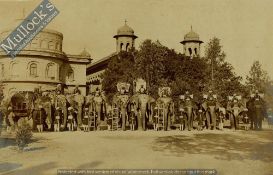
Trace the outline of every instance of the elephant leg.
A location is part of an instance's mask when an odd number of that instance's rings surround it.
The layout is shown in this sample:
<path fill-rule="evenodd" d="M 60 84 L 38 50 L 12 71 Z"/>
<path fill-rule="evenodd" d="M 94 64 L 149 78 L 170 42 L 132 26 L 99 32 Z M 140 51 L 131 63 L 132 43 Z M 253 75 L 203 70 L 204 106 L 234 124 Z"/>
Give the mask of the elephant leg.
<path fill-rule="evenodd" d="M 123 109 L 122 112 L 122 130 L 125 131 L 126 129 L 126 112 L 124 110 L 126 109 Z"/>
<path fill-rule="evenodd" d="M 125 131 L 126 129 L 126 119 L 125 115 L 122 115 L 122 130 Z"/>
<path fill-rule="evenodd" d="M 140 131 L 142 127 L 142 118 L 140 113 L 138 113 L 137 116 L 137 130 Z"/>
<path fill-rule="evenodd" d="M 262 130 L 262 119 L 260 117 L 258 120 L 258 129 L 261 130 Z"/>
<path fill-rule="evenodd" d="M 188 112 L 187 114 L 188 118 L 187 116 L 188 120 L 187 122 L 188 128 L 188 130 L 191 131 L 192 129 L 192 117 L 191 112 Z"/>
<path fill-rule="evenodd" d="M 211 127 L 210 113 L 208 112 L 204 115 L 206 115 L 207 129 L 210 129 Z"/>
<path fill-rule="evenodd" d="M 80 105 L 78 108 L 77 119 L 78 123 L 78 127 L 79 129 L 82 124 L 82 108 Z"/>
<path fill-rule="evenodd" d="M 64 119 L 63 122 L 63 129 L 65 130 L 67 123 L 67 110 L 65 106 L 62 110 L 63 110 Z"/>
<path fill-rule="evenodd" d="M 101 122 L 101 114 L 100 110 L 97 110 L 96 115 L 97 113 L 97 122 L 99 126 Z"/>
<path fill-rule="evenodd" d="M 142 126 L 143 131 L 146 131 L 146 117 L 144 113 L 144 116 L 142 118 L 143 125 Z"/>
<path fill-rule="evenodd" d="M 258 130 L 258 116 L 256 112 L 253 117 L 254 129 L 254 130 Z"/>
<path fill-rule="evenodd" d="M 145 109 L 141 109 L 141 118 L 142 126 L 142 130 L 145 131 L 146 129 L 146 110 Z"/>
<path fill-rule="evenodd" d="M 235 118 L 233 114 L 229 114 L 230 121 L 231 129 L 235 129 Z"/>
<path fill-rule="evenodd" d="M 164 109 L 164 117 L 163 115 L 164 119 L 164 130 L 167 131 L 168 125 L 168 114 Z"/>
<path fill-rule="evenodd" d="M 182 124 L 186 127 L 183 129 L 187 130 L 189 127 L 189 118 L 187 114 L 184 115 L 184 120 L 182 120 Z"/>
<path fill-rule="evenodd" d="M 170 130 L 171 130 L 171 117 L 169 111 L 167 114 L 167 122 L 168 120 L 167 125 L 167 129 Z"/>
<path fill-rule="evenodd" d="M 239 128 L 239 115 L 236 115 L 235 118 L 235 129 L 238 130 L 239 130 L 240 126 Z"/>
<path fill-rule="evenodd" d="M 213 129 L 214 131 L 216 128 L 216 115 L 213 111 L 211 114 L 212 121 Z"/>
<path fill-rule="evenodd" d="M 250 120 L 250 129 L 253 130 L 254 128 L 254 118 L 253 114 L 249 114 Z"/>

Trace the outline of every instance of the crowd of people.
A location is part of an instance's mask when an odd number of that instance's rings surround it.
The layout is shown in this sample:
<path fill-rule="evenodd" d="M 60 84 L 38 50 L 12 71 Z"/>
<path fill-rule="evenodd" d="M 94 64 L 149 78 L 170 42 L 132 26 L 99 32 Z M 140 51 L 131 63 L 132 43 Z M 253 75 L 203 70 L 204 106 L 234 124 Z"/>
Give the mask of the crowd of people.
<path fill-rule="evenodd" d="M 119 83 L 117 86 L 117 92 L 111 104 L 107 103 L 103 93 L 98 89 L 94 92 L 89 93 L 87 96 L 83 96 L 77 86 L 71 94 L 64 94 L 62 86 L 58 85 L 55 91 L 42 92 L 36 89 L 33 94 L 32 98 L 28 98 L 29 101 L 22 101 L 24 107 L 21 111 L 11 101 L 7 108 L 7 112 L 2 114 L 7 132 L 15 131 L 21 120 L 26 120 L 33 126 L 33 130 L 38 132 L 51 131 L 57 132 L 81 130 L 85 132 L 97 130 L 147 130 L 149 129 L 166 131 L 175 129 L 184 130 L 201 130 L 206 129 L 217 130 L 222 130 L 227 127 L 234 130 L 245 129 L 262 130 L 262 122 L 266 117 L 270 126 L 273 126 L 273 113 L 271 108 L 266 109 L 266 105 L 262 94 L 256 91 L 247 102 L 242 96 L 234 94 L 228 97 L 228 101 L 225 106 L 219 103 L 217 95 L 210 91 L 204 95 L 202 102 L 196 102 L 193 94 L 187 91 L 176 99 L 172 99 L 170 95 L 171 91 L 170 87 L 163 87 L 159 88 L 159 96 L 157 100 L 147 94 L 146 87 L 142 85 L 136 90 L 134 95 L 130 96 L 129 93 L 130 84 L 126 83 Z M 28 110 L 22 116 L 22 112 Z"/>

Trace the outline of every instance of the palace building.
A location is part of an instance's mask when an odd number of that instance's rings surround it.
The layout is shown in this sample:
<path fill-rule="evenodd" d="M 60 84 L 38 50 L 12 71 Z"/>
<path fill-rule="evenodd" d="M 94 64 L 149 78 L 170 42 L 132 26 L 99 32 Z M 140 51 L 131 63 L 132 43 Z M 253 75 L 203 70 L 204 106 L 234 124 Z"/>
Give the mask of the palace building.
<path fill-rule="evenodd" d="M 127 25 L 126 21 L 125 20 L 125 24 L 117 30 L 117 34 L 113 37 L 116 39 L 116 51 L 105 57 L 93 63 L 90 63 L 87 67 L 87 84 L 89 85 L 87 91 L 89 91 L 93 92 L 97 87 L 101 90 L 102 75 L 105 70 L 107 67 L 109 60 L 115 56 L 121 51 L 126 51 L 130 48 L 135 47 L 135 39 L 138 38 L 134 33 L 133 29 Z M 191 26 L 191 31 L 184 36 L 184 40 L 180 42 L 183 46 L 183 54 L 188 57 L 195 57 L 200 56 L 200 48 L 203 41 L 201 41 L 198 34 L 192 30 Z M 90 90 L 88 89 L 91 88 Z"/>
<path fill-rule="evenodd" d="M 32 91 L 36 88 L 40 88 L 42 91 L 53 90 L 56 88 L 57 84 L 62 84 L 67 91 L 72 91 L 77 85 L 84 96 L 86 93 L 86 70 L 87 66 L 91 61 L 91 55 L 84 49 L 79 55 L 71 55 L 64 52 L 62 48 L 63 42 L 63 34 L 57 31 L 49 29 L 44 29 L 13 59 L 6 55 L 5 51 L 0 48 L 0 81 L 4 83 L 4 91 L 5 97 L 11 97 L 14 93 L 22 91 Z M 16 24 L 0 33 L 0 39 L 2 40 L 6 38 L 24 18 L 16 20 Z"/>

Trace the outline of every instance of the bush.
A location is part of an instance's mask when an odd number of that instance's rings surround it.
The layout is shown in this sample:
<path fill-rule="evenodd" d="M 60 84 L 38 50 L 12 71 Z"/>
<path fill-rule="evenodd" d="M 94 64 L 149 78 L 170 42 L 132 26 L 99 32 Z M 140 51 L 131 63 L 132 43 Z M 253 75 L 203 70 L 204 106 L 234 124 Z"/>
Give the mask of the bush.
<path fill-rule="evenodd" d="M 16 132 L 16 142 L 20 151 L 24 151 L 23 150 L 31 141 L 32 135 L 31 126 L 25 121 L 23 121 L 21 125 L 22 126 L 19 126 Z"/>

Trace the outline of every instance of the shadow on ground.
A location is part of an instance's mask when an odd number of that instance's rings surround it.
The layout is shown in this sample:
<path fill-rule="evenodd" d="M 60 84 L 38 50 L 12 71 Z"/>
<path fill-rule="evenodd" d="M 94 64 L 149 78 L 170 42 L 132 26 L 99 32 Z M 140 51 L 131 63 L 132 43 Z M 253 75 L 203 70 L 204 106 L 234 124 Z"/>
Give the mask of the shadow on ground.
<path fill-rule="evenodd" d="M 22 166 L 21 164 L 15 163 L 11 163 L 3 162 L 5 163 L 0 163 L 0 173 L 1 173 L 9 171 L 14 170 Z"/>
<path fill-rule="evenodd" d="M 11 146 L 17 146 L 15 136 L 7 135 L 9 136 L 1 136 L 0 139 L 0 149 L 3 148 Z M 45 142 L 49 140 L 41 137 L 34 137 L 36 138 L 32 138 L 30 143 L 36 143 Z M 39 150 L 43 148 L 40 147 L 38 148 L 33 148 L 32 150 L 30 149 L 29 151 Z"/>
<path fill-rule="evenodd" d="M 187 136 L 181 135 L 158 137 L 154 142 L 152 148 L 154 151 L 167 152 L 172 155 L 180 157 L 186 154 L 194 154 L 209 155 L 213 156 L 217 159 L 226 160 L 242 160 L 246 159 L 251 160 L 258 160 L 266 162 L 273 162 L 273 145 L 272 132 L 261 132 L 260 135 L 263 139 L 260 141 L 255 137 L 244 137 L 243 135 L 229 134 L 220 133 L 220 134 L 209 133 L 200 134 L 196 134 L 192 136 Z"/>
<path fill-rule="evenodd" d="M 16 145 L 16 141 L 15 138 L 1 138 L 0 136 L 0 149 L 3 148 L 10 146 L 15 146 Z"/>

